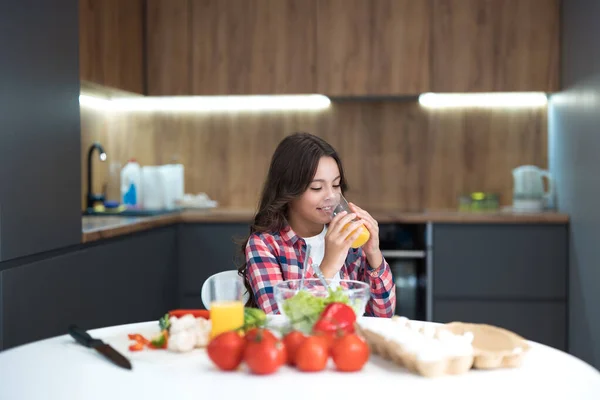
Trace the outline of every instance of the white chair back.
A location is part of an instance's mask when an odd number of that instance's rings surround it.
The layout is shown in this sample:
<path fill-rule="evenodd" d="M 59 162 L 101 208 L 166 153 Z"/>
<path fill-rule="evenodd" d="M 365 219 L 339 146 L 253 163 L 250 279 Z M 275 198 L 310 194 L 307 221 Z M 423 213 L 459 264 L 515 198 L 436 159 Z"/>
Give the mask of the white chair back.
<path fill-rule="evenodd" d="M 210 309 L 210 282 L 214 279 L 223 279 L 221 278 L 231 279 L 232 281 L 236 280 L 240 281 L 243 287 L 244 282 L 242 277 L 238 275 L 238 270 L 230 270 L 217 273 L 209 277 L 204 283 L 201 290 L 201 298 L 205 308 L 208 310 Z M 244 304 L 248 301 L 249 297 L 248 293 L 246 293 L 244 288 L 243 300 Z"/>

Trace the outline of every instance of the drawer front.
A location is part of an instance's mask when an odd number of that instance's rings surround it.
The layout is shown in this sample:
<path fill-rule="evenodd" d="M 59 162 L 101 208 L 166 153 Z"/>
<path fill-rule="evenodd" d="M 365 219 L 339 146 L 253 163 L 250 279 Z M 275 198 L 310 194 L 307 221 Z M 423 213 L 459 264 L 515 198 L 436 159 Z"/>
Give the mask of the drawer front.
<path fill-rule="evenodd" d="M 510 224 L 454 224 L 440 225 L 434 224 L 432 245 L 433 283 L 433 297 L 456 298 L 491 298 L 562 299 L 566 298 L 568 266 L 568 225 L 537 224 L 516 225 Z"/>

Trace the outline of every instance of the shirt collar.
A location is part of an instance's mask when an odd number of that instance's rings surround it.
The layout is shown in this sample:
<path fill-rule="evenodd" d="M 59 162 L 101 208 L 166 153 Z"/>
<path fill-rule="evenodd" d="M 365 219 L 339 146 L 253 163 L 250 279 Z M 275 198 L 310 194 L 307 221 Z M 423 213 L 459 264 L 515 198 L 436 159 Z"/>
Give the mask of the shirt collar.
<path fill-rule="evenodd" d="M 282 239 L 291 244 L 292 246 L 296 244 L 297 241 L 301 239 L 294 231 L 289 225 L 288 225 L 280 231 L 280 235 Z"/>

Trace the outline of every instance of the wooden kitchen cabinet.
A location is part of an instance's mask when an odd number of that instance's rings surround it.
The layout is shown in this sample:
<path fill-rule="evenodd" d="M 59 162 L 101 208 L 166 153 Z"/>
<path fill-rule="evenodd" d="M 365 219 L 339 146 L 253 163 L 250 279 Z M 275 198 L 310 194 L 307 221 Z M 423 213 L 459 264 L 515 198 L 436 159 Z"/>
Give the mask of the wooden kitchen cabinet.
<path fill-rule="evenodd" d="M 146 0 L 146 55 L 147 93 L 151 95 L 215 95 L 321 93 L 334 97 L 403 96 L 428 92 L 555 91 L 559 89 L 559 0 L 227 0 Z M 82 64 L 82 73 L 97 81 L 106 81 L 104 69 L 99 67 L 116 60 L 114 55 L 100 63 Z M 103 16 L 116 0 L 108 0 L 96 14 L 83 8 L 82 17 L 102 26 L 112 19 Z M 82 28 L 84 43 L 101 53 L 113 36 L 106 32 L 99 42 Z M 134 10 L 133 0 L 119 5 L 118 9 Z M 88 6 L 100 1 L 82 0 Z M 131 59 L 142 60 L 134 50 Z M 140 31 L 135 26 L 128 33 Z"/>
<path fill-rule="evenodd" d="M 192 0 L 192 91 L 194 95 L 237 94 L 282 94 L 315 93 L 315 24 L 316 0 Z"/>
<path fill-rule="evenodd" d="M 79 38 L 80 60 L 80 79 L 113 88 L 141 94 L 145 93 L 144 58 L 144 0 L 79 0 Z"/>
<path fill-rule="evenodd" d="M 158 96 L 188 95 L 192 93 L 191 82 L 192 77 L 191 60 L 191 14 L 192 0 L 146 0 L 146 57 L 147 95 Z"/>
<path fill-rule="evenodd" d="M 432 32 L 432 51 L 431 90 L 435 92 L 482 92 L 505 91 L 538 91 L 551 92 L 559 89 L 559 0 L 432 0 L 433 7 Z"/>
<path fill-rule="evenodd" d="M 318 92 L 333 96 L 365 96 L 418 94 L 430 90 L 430 2 L 418 0 L 318 0 L 317 47 L 317 82 Z"/>

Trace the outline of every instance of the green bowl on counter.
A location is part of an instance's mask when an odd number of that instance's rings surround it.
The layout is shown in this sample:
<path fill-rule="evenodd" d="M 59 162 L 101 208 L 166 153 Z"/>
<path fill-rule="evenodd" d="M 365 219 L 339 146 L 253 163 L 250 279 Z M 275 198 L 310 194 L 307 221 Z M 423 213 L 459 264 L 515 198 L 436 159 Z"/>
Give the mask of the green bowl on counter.
<path fill-rule="evenodd" d="M 460 196 L 459 201 L 459 211 L 464 212 L 480 212 L 499 211 L 499 195 L 492 193 L 478 192 L 474 192 L 467 195 Z"/>

